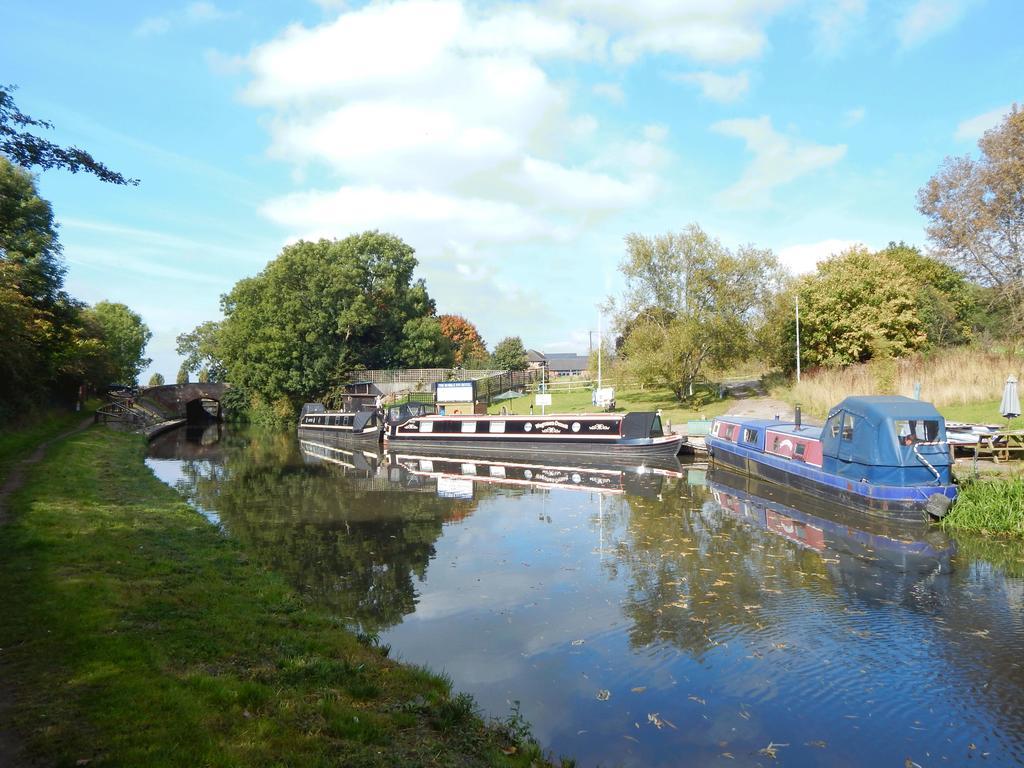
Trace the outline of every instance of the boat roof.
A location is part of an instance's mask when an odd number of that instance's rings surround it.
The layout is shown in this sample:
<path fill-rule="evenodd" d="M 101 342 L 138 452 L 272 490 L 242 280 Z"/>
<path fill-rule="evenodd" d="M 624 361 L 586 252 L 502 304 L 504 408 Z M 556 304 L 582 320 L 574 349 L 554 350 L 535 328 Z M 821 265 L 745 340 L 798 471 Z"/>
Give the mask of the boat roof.
<path fill-rule="evenodd" d="M 727 414 L 717 417 L 721 421 L 759 429 L 769 429 L 773 431 L 792 435 L 796 437 L 816 439 L 820 437 L 822 426 L 817 424 L 803 423 L 799 430 L 794 422 L 784 422 L 780 420 L 751 418 L 740 416 L 732 416 Z"/>
<path fill-rule="evenodd" d="M 828 411 L 830 419 L 836 412 L 843 410 L 875 424 L 896 419 L 943 419 L 932 403 L 902 396 L 886 395 L 884 396 L 850 396 Z"/>

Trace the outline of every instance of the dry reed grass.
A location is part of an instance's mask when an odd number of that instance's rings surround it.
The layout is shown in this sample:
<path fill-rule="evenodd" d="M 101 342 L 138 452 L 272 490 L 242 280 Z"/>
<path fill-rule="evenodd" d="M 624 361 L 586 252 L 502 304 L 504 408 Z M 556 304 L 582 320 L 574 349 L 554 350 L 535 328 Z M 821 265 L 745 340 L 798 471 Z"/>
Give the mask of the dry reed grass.
<path fill-rule="evenodd" d="M 967 348 L 953 348 L 896 360 L 877 360 L 840 369 L 818 369 L 805 375 L 800 383 L 793 383 L 789 389 L 774 394 L 791 402 L 801 402 L 804 412 L 823 417 L 830 408 L 844 398 L 851 395 L 898 394 L 913 397 L 916 382 L 921 382 L 921 398 L 939 407 L 972 403 L 1000 398 L 1007 376 L 1014 375 L 1021 379 L 1024 358 L 1010 353 L 997 353 Z"/>

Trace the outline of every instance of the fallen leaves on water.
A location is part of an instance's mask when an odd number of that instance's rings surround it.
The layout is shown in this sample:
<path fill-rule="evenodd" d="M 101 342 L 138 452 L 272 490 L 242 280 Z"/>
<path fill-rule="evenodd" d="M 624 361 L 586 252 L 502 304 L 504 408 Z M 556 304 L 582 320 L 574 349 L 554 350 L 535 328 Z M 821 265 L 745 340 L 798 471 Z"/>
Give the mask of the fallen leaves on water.
<path fill-rule="evenodd" d="M 778 743 L 770 742 L 767 746 L 759 750 L 759 754 L 773 759 L 777 759 L 777 749 L 783 747 L 788 747 L 789 743 Z"/>
<path fill-rule="evenodd" d="M 639 739 L 627 734 L 623 736 L 626 740 L 627 739 L 636 743 L 640 743 Z"/>
<path fill-rule="evenodd" d="M 631 689 L 632 694 L 633 693 L 638 693 L 636 694 L 642 693 L 646 691 L 646 686 L 638 686 Z"/>
<path fill-rule="evenodd" d="M 827 742 L 823 740 L 817 740 L 805 742 L 805 746 L 814 747 L 824 749 L 827 747 Z"/>
<path fill-rule="evenodd" d="M 606 689 L 599 689 L 596 695 L 596 699 L 599 701 L 607 701 L 610 699 L 611 695 L 610 691 Z"/>
<path fill-rule="evenodd" d="M 706 705 L 706 700 L 702 698 L 695 695 L 688 695 L 688 699 L 696 702 L 702 705 Z"/>
<path fill-rule="evenodd" d="M 922 768 L 922 766 L 914 761 L 909 757 L 904 760 L 904 768 Z"/>
<path fill-rule="evenodd" d="M 586 640 L 582 639 L 578 639 L 571 641 L 571 645 L 574 646 L 580 646 L 584 644 Z"/>
<path fill-rule="evenodd" d="M 659 730 L 666 725 L 677 731 L 677 727 L 670 721 L 664 718 L 660 717 L 659 713 L 648 713 L 648 722 L 655 726 Z"/>
<path fill-rule="evenodd" d="M 720 756 L 731 760 L 735 759 L 733 754 L 729 752 L 722 752 Z"/>

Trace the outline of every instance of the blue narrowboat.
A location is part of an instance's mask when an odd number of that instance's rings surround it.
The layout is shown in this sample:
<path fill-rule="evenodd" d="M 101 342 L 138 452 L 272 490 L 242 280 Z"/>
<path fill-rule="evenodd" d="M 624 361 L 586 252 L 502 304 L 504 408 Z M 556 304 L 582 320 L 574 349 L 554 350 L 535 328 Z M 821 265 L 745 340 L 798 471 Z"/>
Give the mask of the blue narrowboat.
<path fill-rule="evenodd" d="M 899 396 L 849 396 L 830 411 L 824 426 L 808 426 L 798 420 L 789 422 L 724 415 L 715 419 L 706 442 L 712 462 L 741 471 L 754 477 L 892 517 L 912 519 L 921 517 L 922 511 L 934 517 L 943 517 L 957 495 L 957 487 L 953 482 L 944 419 L 930 403 Z"/>

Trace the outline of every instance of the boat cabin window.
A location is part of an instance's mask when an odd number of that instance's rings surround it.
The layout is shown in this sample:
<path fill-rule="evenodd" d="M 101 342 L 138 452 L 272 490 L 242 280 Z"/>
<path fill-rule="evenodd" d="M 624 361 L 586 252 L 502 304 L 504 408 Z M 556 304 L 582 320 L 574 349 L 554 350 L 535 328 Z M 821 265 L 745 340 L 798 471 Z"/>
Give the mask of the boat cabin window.
<path fill-rule="evenodd" d="M 794 457 L 803 460 L 805 456 L 806 444 L 801 442 L 796 442 L 794 450 Z"/>
<path fill-rule="evenodd" d="M 650 433 L 650 437 L 659 437 L 663 436 L 664 432 L 662 425 L 660 416 L 656 415 L 653 420 L 651 429 Z"/>
<path fill-rule="evenodd" d="M 853 439 L 853 435 L 855 424 L 855 418 L 852 414 L 844 413 L 843 418 L 841 435 L 843 441 L 850 441 Z"/>
<path fill-rule="evenodd" d="M 461 433 L 475 433 L 476 431 L 477 421 L 463 421 L 461 424 Z"/>
<path fill-rule="evenodd" d="M 829 429 L 832 438 L 837 438 L 840 433 L 842 419 L 841 415 L 835 415 L 829 421 Z"/>
<path fill-rule="evenodd" d="M 506 422 L 504 421 L 491 421 L 489 424 L 489 433 L 505 433 Z"/>
<path fill-rule="evenodd" d="M 924 442 L 933 442 L 938 439 L 939 425 L 937 420 L 896 420 L 893 425 L 900 444 L 907 445 Z"/>
<path fill-rule="evenodd" d="M 720 428 L 720 436 L 724 439 L 732 441 L 735 441 L 736 434 L 738 430 L 737 425 L 727 424 L 723 424 Z"/>
<path fill-rule="evenodd" d="M 349 415 L 343 417 L 341 422 L 343 426 L 352 426 L 353 422 L 353 416 Z"/>
<path fill-rule="evenodd" d="M 756 429 L 750 428 L 745 428 L 743 432 L 743 441 L 747 443 L 753 444 L 757 442 L 758 434 Z"/>

